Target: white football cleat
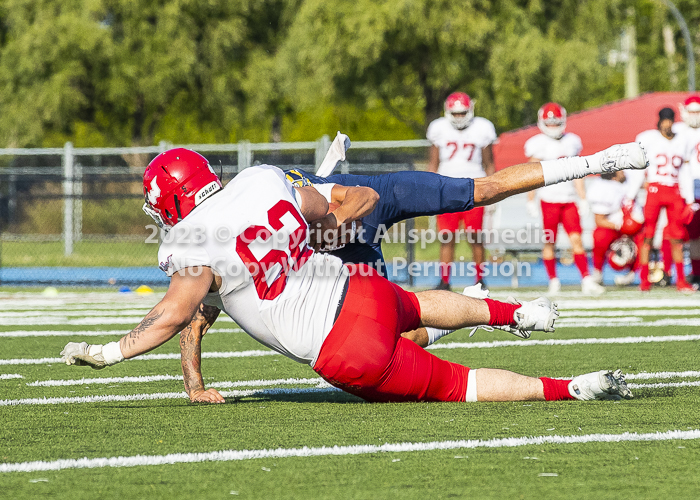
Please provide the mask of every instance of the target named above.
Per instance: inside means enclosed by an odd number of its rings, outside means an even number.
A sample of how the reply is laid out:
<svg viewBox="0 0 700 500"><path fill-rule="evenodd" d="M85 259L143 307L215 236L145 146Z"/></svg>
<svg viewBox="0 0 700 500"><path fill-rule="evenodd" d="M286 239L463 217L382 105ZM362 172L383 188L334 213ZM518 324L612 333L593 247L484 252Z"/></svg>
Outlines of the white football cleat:
<svg viewBox="0 0 700 500"><path fill-rule="evenodd" d="M473 298L482 299L489 298L490 290L483 288L481 283L477 283L477 284L470 286L465 287L462 293L462 295Z"/></svg>
<svg viewBox="0 0 700 500"><path fill-rule="evenodd" d="M507 325L494 327L508 332L521 338L526 339L530 337L532 331L538 331L551 332L555 331L554 326L554 322L559 316L557 305L545 297L541 297L532 301L527 301L521 302L509 297L507 301L508 302L522 305L514 312L514 320L517 326L511 326Z"/></svg>
<svg viewBox="0 0 700 500"><path fill-rule="evenodd" d="M636 275L634 271L630 271L626 274L621 276L615 276L614 281L615 286L626 286L631 284L634 282Z"/></svg>
<svg viewBox="0 0 700 500"><path fill-rule="evenodd" d="M596 282L593 276L590 275L583 278L581 284L582 293L586 295L597 296L602 294L605 292L605 288Z"/></svg>
<svg viewBox="0 0 700 500"><path fill-rule="evenodd" d="M577 376L569 383L568 388L570 395L576 399L584 401L595 400L610 400L631 399L633 396L625 381L620 369L614 371L608 370L603 370L582 375Z"/></svg>
<svg viewBox="0 0 700 500"><path fill-rule="evenodd" d="M596 269L594 269L591 275L593 281L602 286L603 276L602 272Z"/></svg>
<svg viewBox="0 0 700 500"><path fill-rule="evenodd" d="M549 280L548 290L547 294L551 296L559 294L561 290L561 283L559 279L555 277Z"/></svg>
<svg viewBox="0 0 700 500"><path fill-rule="evenodd" d="M649 164L646 152L644 148L639 142L614 145L600 152L600 166L602 171L610 173L626 169L645 169Z"/></svg>

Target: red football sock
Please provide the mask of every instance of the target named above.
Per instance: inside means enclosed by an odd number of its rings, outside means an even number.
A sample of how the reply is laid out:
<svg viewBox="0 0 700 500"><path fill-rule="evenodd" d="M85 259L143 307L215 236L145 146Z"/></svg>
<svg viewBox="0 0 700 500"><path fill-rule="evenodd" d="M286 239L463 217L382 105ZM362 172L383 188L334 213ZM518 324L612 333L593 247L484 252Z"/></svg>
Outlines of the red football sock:
<svg viewBox="0 0 700 500"><path fill-rule="evenodd" d="M555 259L543 259L543 262L545 266L549 279L557 278L556 277L556 263Z"/></svg>
<svg viewBox="0 0 700 500"><path fill-rule="evenodd" d="M543 383L544 396L546 401L571 400L577 399L569 394L568 385L572 380L563 380L541 377L540 379Z"/></svg>
<svg viewBox="0 0 700 500"><path fill-rule="evenodd" d="M662 243L662 255L664 266L664 272L668 275L670 275L673 266L672 249L670 240L664 239ZM678 275L677 278L678 278L682 275Z"/></svg>
<svg viewBox="0 0 700 500"><path fill-rule="evenodd" d="M514 315L515 310L516 310L522 306L519 304L511 304L493 300L491 299L484 299L488 305L490 314L489 326L502 326L506 325L515 326Z"/></svg>
<svg viewBox="0 0 700 500"><path fill-rule="evenodd" d="M483 263L475 266L475 271L476 281L477 283L481 281L483 276L483 268L484 264Z"/></svg>
<svg viewBox="0 0 700 500"><path fill-rule="evenodd" d="M695 276L700 276L700 259L691 259L691 263L692 273Z"/></svg>
<svg viewBox="0 0 700 500"><path fill-rule="evenodd" d="M646 264L640 265L640 280L642 284L648 284L649 282L649 265L648 263Z"/></svg>
<svg viewBox="0 0 700 500"><path fill-rule="evenodd" d="M580 254L573 254L574 261L580 272L582 277L585 277L589 275L588 264L588 260L585 253Z"/></svg>
<svg viewBox="0 0 700 500"><path fill-rule="evenodd" d="M676 271L676 283L678 284L687 282L686 281L684 271L684 265L681 261L680 263L675 263Z"/></svg>
<svg viewBox="0 0 700 500"><path fill-rule="evenodd" d="M442 281L449 284L450 283L450 279L451 263L440 263L439 266L441 278Z"/></svg>

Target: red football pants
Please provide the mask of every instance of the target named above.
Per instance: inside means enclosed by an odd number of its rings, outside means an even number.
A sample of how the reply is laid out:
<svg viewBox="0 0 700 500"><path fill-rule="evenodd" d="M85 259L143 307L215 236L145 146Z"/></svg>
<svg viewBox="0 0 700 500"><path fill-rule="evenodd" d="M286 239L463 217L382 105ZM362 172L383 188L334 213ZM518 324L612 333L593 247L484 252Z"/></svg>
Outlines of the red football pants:
<svg viewBox="0 0 700 500"><path fill-rule="evenodd" d="M465 401L469 368L440 359L406 338L401 337L401 333L416 329L420 322L420 308L415 294L406 291L382 277L366 265L348 265L351 273L348 290L340 314L323 344L314 368L317 373L332 385L372 402L405 401Z"/></svg>

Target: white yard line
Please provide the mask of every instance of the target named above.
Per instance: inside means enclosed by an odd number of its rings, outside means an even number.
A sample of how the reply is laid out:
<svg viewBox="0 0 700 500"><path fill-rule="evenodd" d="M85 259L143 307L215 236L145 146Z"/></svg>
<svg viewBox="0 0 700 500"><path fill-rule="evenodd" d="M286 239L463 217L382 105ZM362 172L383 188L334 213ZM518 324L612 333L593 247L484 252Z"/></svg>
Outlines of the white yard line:
<svg viewBox="0 0 700 500"><path fill-rule="evenodd" d="M558 305L560 309L584 309L588 310L603 309L618 309L649 308L655 309L662 308L677 308L681 307L694 308L700 308L700 298L671 298L627 299L612 299L604 296L594 300L571 300L565 299L561 300L553 299Z"/></svg>
<svg viewBox="0 0 700 500"><path fill-rule="evenodd" d="M632 344L693 341L700 340L700 335L694 335L655 336L637 337L595 338L573 339L556 339L538 340L530 339L526 340L479 342L459 342L437 343L426 348L430 350L449 349L477 349L507 347L560 346L586 344ZM202 358L230 358L272 356L280 354L270 350L250 350L248 351L218 352L202 352ZM30 358L0 359L0 366L13 365L37 365L61 363L61 358ZM136 357L128 361L170 360L180 359L180 354L172 353L170 354L148 354Z"/></svg>
<svg viewBox="0 0 700 500"><path fill-rule="evenodd" d="M465 343L461 342L437 343L427 347L428 350L449 349L475 349L486 348L509 347L556 346L587 344L627 344L692 341L700 340L700 335L696 334L694 335L654 336L638 337L594 338L562 339L532 340L534 339L512 341L470 342Z"/></svg>
<svg viewBox="0 0 700 500"><path fill-rule="evenodd" d="M579 320L572 318L566 318L555 323L555 328L580 328L603 327L611 328L634 327L654 328L672 326L700 326L700 318L696 317L692 318L663 319L645 322L642 318L636 317L618 318L608 318L597 320L588 318Z"/></svg>
<svg viewBox="0 0 700 500"><path fill-rule="evenodd" d="M45 315L41 317L31 318L7 318L2 320L2 326L24 326L47 325L73 325L77 326L84 325L101 325L124 324L130 324L137 325L145 316L133 316L87 317L71 318L67 315ZM222 316L216 321L233 323L233 320L227 316Z"/></svg>
<svg viewBox="0 0 700 500"><path fill-rule="evenodd" d="M25 378L22 375L18 374L0 374L0 380L23 379L21 378Z"/></svg>
<svg viewBox="0 0 700 500"><path fill-rule="evenodd" d="M270 350L250 350L246 351L220 352L208 352L202 353L202 358L238 358L268 356L275 356L280 354ZM5 365L31 365L58 364L62 363L61 358L19 358L15 359L0 359L0 366ZM147 354L128 360L129 361L172 360L181 360L180 353L171 353L169 354Z"/></svg>
<svg viewBox="0 0 700 500"><path fill-rule="evenodd" d="M0 407L6 406L71 404L138 401L174 399L188 399L186 392L170 392L166 393L134 394L130 395L99 395L79 397L32 398L13 400L0 400ZM293 388L287 389L283 388L219 391L222 396L231 398L254 397L295 394L335 392L343 392L340 390L327 384L323 385L319 383L317 388Z"/></svg>
<svg viewBox="0 0 700 500"><path fill-rule="evenodd" d="M692 387L696 387L700 386L700 381L695 381L689 382L668 382L660 383L644 384L640 384L632 383L627 385L631 389L646 389L669 388Z"/></svg>
<svg viewBox="0 0 700 500"><path fill-rule="evenodd" d="M129 330L82 330L78 331L74 330L16 330L0 332L0 338L5 337L11 338L20 337L40 337L63 336L67 337L96 336L106 336L117 335L122 336L127 334ZM244 331L239 328L213 328L208 331L208 334L213 333L243 333Z"/></svg>
<svg viewBox="0 0 700 500"><path fill-rule="evenodd" d="M685 378L700 377L700 371L685 371L681 372L642 372L635 374L625 374L625 379L630 380L641 380L658 379L681 378Z"/></svg>
<svg viewBox="0 0 700 500"><path fill-rule="evenodd" d="M111 384L134 383L144 383L164 381L182 381L182 375L153 375L149 376L117 377L88 378L65 380L47 380L28 383L26 385L32 387L52 387L86 385ZM260 387L280 385L309 384L322 384L327 385L321 377L314 378L295 378L264 380L236 381L232 381L213 382L206 384L210 387L222 388L245 387ZM19 375L12 378L23 378Z"/></svg>
<svg viewBox="0 0 700 500"><path fill-rule="evenodd" d="M184 463L219 462L237 461L258 459L314 457L323 456L352 456L386 452L415 452L439 450L512 448L527 446L557 445L597 443L646 442L660 442L678 440L700 440L700 430L671 431L640 434L636 433L572 435L568 436L552 435L484 440L462 440L448 441L389 443L381 445L359 445L243 450L225 450L202 453L179 453L164 455L143 455L95 458L68 459L0 464L0 473L18 472L58 471L67 469L135 467Z"/></svg>

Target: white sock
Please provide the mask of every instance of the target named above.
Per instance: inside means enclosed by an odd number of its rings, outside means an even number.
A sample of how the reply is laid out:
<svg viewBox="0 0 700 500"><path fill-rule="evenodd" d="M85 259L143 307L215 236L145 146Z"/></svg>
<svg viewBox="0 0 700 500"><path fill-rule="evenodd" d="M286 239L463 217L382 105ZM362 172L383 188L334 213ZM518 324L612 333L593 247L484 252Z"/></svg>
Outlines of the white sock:
<svg viewBox="0 0 700 500"><path fill-rule="evenodd" d="M592 155L580 157L570 157L551 160L541 161L542 169L545 182L545 186L585 177L592 174L597 174L603 172L601 163L602 153L597 153Z"/></svg>
<svg viewBox="0 0 700 500"><path fill-rule="evenodd" d="M429 327L425 327L428 334L429 340L428 345L431 345L441 338L453 332L455 330L446 330Z"/></svg>

